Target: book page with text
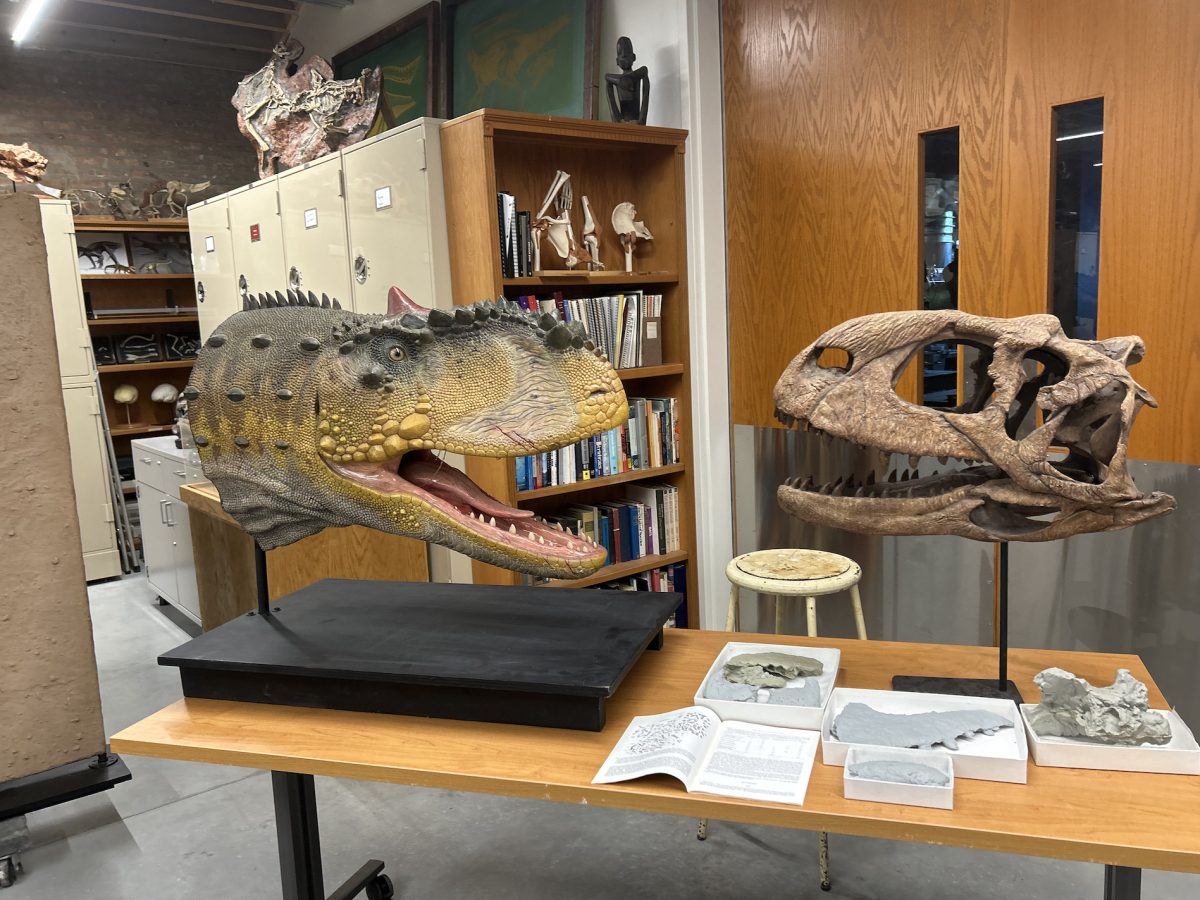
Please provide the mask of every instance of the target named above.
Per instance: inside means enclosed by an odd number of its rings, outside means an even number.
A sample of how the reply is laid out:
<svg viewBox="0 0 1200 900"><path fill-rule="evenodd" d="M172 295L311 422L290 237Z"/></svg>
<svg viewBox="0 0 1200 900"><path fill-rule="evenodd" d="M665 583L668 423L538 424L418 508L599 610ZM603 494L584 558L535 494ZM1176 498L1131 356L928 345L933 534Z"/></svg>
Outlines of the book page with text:
<svg viewBox="0 0 1200 900"><path fill-rule="evenodd" d="M703 707L689 707L658 715L635 717L610 754L593 780L593 784L607 784L658 773L672 775L686 784L694 772L720 722L716 714Z"/></svg>
<svg viewBox="0 0 1200 900"><path fill-rule="evenodd" d="M686 783L688 790L741 798L797 804L803 803L821 734L817 732L737 722L726 722L721 727L694 777Z"/></svg>

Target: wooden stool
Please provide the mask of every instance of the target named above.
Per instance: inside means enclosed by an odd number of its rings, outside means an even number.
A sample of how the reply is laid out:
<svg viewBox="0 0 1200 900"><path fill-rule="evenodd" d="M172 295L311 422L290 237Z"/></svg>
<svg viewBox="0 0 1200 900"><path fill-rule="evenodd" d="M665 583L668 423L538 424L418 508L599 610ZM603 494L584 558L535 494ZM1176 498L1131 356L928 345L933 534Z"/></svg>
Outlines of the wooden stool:
<svg viewBox="0 0 1200 900"><path fill-rule="evenodd" d="M861 578L861 567L849 558L829 552L803 549L776 549L750 552L737 557L727 564L726 575L731 584L726 631L737 631L739 606L739 588L743 587L775 596L775 634L782 633L784 597L805 597L808 636L818 636L816 598L828 594L849 590L858 638L866 640L867 636L858 584ZM819 865L822 891L831 890L828 860L828 834L822 831L819 835ZM696 837L703 841L707 836L707 819L700 819Z"/></svg>

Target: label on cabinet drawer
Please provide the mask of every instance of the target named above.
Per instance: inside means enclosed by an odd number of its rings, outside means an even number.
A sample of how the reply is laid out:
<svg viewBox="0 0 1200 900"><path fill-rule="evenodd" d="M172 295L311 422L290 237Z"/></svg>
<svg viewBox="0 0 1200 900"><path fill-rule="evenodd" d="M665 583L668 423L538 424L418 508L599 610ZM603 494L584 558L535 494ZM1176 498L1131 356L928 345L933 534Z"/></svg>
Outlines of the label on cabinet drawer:
<svg viewBox="0 0 1200 900"><path fill-rule="evenodd" d="M317 208L310 208L304 210L303 216L305 229L310 229L318 227L318 213Z"/></svg>
<svg viewBox="0 0 1200 900"><path fill-rule="evenodd" d="M376 210L380 210L388 208L392 205L391 189L390 185L382 187L376 189L375 194L375 206Z"/></svg>
<svg viewBox="0 0 1200 900"><path fill-rule="evenodd" d="M261 240L260 227L258 223L249 225L250 241L253 242L257 242Z"/></svg>
<svg viewBox="0 0 1200 900"><path fill-rule="evenodd" d="M214 236L208 235L210 236L205 236L204 240L205 252L210 253L215 252L215 241Z"/></svg>

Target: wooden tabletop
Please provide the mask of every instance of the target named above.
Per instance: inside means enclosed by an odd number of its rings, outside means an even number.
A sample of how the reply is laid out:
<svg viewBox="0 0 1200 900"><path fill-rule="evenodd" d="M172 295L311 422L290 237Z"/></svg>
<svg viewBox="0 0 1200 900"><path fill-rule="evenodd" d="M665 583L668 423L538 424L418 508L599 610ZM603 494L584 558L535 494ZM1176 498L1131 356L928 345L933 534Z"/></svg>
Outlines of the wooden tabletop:
<svg viewBox="0 0 1200 900"><path fill-rule="evenodd" d="M633 716L660 713L689 705L709 664L727 640L748 640L745 634L667 630L664 650L646 652L608 705L608 726L598 733L206 700L181 700L112 737L112 749L121 753L452 789L957 846L1118 865L1200 873L1200 777L1043 768L1030 761L1026 785L958 779L954 811L845 800L842 796L842 768L816 764L803 807L689 794L673 779L661 775L610 786L589 783ZM837 686L888 689L892 675L984 676L995 672L996 650L988 648L779 636L778 642L840 648L842 654ZM1165 701L1137 656L1015 649L1010 652L1010 675L1028 699L1038 698L1032 676L1054 664L1098 684L1109 684L1120 666L1148 684L1152 707L1165 708Z"/></svg>

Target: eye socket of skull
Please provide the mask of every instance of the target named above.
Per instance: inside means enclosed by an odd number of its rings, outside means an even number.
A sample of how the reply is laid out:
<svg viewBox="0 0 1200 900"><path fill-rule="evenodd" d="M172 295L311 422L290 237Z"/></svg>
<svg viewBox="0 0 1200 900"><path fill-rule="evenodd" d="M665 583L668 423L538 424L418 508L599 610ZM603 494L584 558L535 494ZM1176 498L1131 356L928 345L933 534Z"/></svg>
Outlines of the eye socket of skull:
<svg viewBox="0 0 1200 900"><path fill-rule="evenodd" d="M848 374L854 363L854 357L851 352L842 348L830 345L815 347L813 353L813 359L819 368Z"/></svg>

